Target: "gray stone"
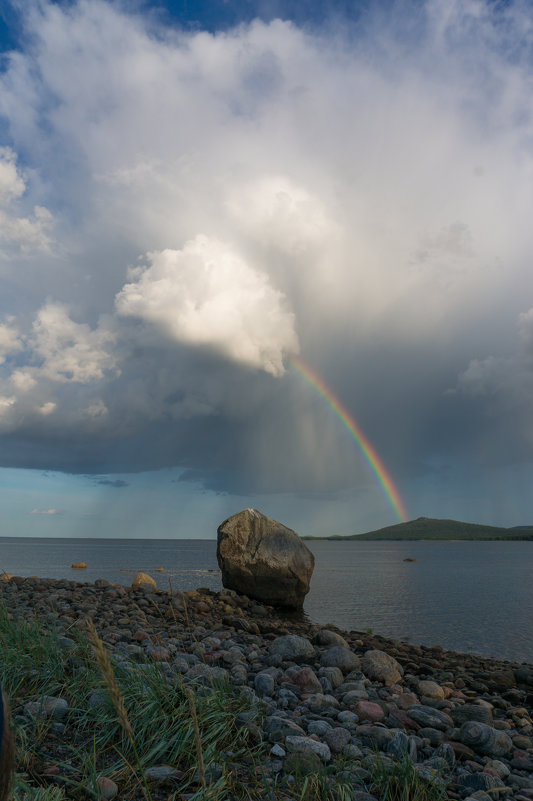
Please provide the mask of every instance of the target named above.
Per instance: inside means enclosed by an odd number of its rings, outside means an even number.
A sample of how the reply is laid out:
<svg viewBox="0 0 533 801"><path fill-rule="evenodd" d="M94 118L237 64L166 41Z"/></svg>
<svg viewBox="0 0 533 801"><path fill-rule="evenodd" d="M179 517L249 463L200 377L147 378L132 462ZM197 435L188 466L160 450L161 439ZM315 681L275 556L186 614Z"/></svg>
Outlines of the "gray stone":
<svg viewBox="0 0 533 801"><path fill-rule="evenodd" d="M410 718L422 726L434 728L442 731L446 731L453 728L453 721L447 714L428 706L420 705L413 705L407 708L407 713Z"/></svg>
<svg viewBox="0 0 533 801"><path fill-rule="evenodd" d="M351 734L347 729L340 727L335 727L327 731L324 737L324 739L333 754L338 754L342 753L344 749L351 741Z"/></svg>
<svg viewBox="0 0 533 801"><path fill-rule="evenodd" d="M305 702L310 711L314 713L319 714L339 707L339 703L335 696L317 693L308 697Z"/></svg>
<svg viewBox="0 0 533 801"><path fill-rule="evenodd" d="M307 732L309 735L314 734L320 737L324 736L328 731L332 729L332 724L325 720L313 720L309 722L307 728Z"/></svg>
<svg viewBox="0 0 533 801"><path fill-rule="evenodd" d="M396 659L384 652L379 650L368 650L361 659L361 668L364 674L369 678L375 680L380 681L389 686L396 683L401 680L403 673L403 669Z"/></svg>
<svg viewBox="0 0 533 801"><path fill-rule="evenodd" d="M324 628L319 630L314 639L317 644L321 646L340 646L349 649L349 645L345 639L341 635L336 632L326 628Z"/></svg>
<svg viewBox="0 0 533 801"><path fill-rule="evenodd" d="M118 793L118 786L114 781L107 777L98 777L96 780L96 784L100 793L101 797L107 801L111 801Z"/></svg>
<svg viewBox="0 0 533 801"><path fill-rule="evenodd" d="M318 672L319 677L322 678L323 677L328 679L334 690L342 685L344 681L344 677L341 670L337 667L321 667Z"/></svg>
<svg viewBox="0 0 533 801"><path fill-rule="evenodd" d="M456 778L456 784L469 790L477 791L479 790L484 791L493 790L497 788L502 788L503 784L501 779L485 773L473 773L460 776Z"/></svg>
<svg viewBox="0 0 533 801"><path fill-rule="evenodd" d="M458 705L450 710L450 714L456 726L459 727L464 723L470 721L475 721L483 723L492 727L493 723L492 711L488 708L477 704L464 704L462 705Z"/></svg>
<svg viewBox="0 0 533 801"><path fill-rule="evenodd" d="M173 767L169 765L159 765L148 768L145 772L146 778L154 782L162 782L178 776L179 772Z"/></svg>
<svg viewBox="0 0 533 801"><path fill-rule="evenodd" d="M223 585L269 605L302 608L305 596L308 592L314 567L314 556L295 532L285 526L253 509L246 509L226 520L217 529L217 560L222 573Z"/></svg>
<svg viewBox="0 0 533 801"><path fill-rule="evenodd" d="M272 641L269 650L270 656L279 656L286 661L300 661L306 659L312 659L315 655L315 649L309 640L301 636L288 634L278 637Z"/></svg>
<svg viewBox="0 0 533 801"><path fill-rule="evenodd" d="M349 710L343 710L338 713L337 718L338 722L345 726L353 727L359 722L359 718L356 713Z"/></svg>
<svg viewBox="0 0 533 801"><path fill-rule="evenodd" d="M485 765L485 768L489 769L494 772L502 779L506 779L510 775L510 771L509 767L499 760L493 759L489 759Z"/></svg>
<svg viewBox="0 0 533 801"><path fill-rule="evenodd" d="M474 721L468 721L462 725L459 734L459 738L461 742L481 754L496 757L504 756L510 752L512 748L512 742L509 736L502 731L497 730L480 722Z"/></svg>
<svg viewBox="0 0 533 801"><path fill-rule="evenodd" d="M435 757L443 758L451 769L455 764L455 753L453 749L449 743L441 743L436 749L434 753Z"/></svg>
<svg viewBox="0 0 533 801"><path fill-rule="evenodd" d="M68 702L64 699L58 697L48 696L43 696L38 701L28 702L24 705L24 711L27 716L34 718L38 718L60 720L64 718L68 711Z"/></svg>
<svg viewBox="0 0 533 801"><path fill-rule="evenodd" d="M306 735L303 729L293 721L288 718L275 715L269 717L265 718L263 728L270 742L281 742L286 736L293 735Z"/></svg>
<svg viewBox="0 0 533 801"><path fill-rule="evenodd" d="M270 754L275 757L282 758L286 756L286 751L277 743L275 744L274 744L270 750Z"/></svg>
<svg viewBox="0 0 533 801"><path fill-rule="evenodd" d="M329 761L331 758L331 753L329 747L324 743L318 742L310 737L302 736L287 736L285 739L285 745L288 751L292 753L298 753L302 754L312 753L317 755L322 761Z"/></svg>
<svg viewBox="0 0 533 801"><path fill-rule="evenodd" d="M403 731L398 731L386 746L386 752L391 755L401 759L410 753L410 741L408 736ZM416 747L415 750L415 758L411 760L416 762Z"/></svg>
<svg viewBox="0 0 533 801"><path fill-rule="evenodd" d="M335 667L340 669L344 674L359 669L361 664L358 656L348 649L339 645L332 647L323 654L320 660L322 666L327 667Z"/></svg>
<svg viewBox="0 0 533 801"><path fill-rule="evenodd" d="M272 696L275 688L275 681L273 676L265 672L259 672L254 679L254 686L255 690L259 696Z"/></svg>

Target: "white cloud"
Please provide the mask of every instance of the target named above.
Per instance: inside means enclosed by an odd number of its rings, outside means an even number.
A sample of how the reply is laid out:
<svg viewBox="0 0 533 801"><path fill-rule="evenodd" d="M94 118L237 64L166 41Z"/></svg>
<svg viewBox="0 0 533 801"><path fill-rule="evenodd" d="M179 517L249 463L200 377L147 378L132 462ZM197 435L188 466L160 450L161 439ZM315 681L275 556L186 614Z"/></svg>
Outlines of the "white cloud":
<svg viewBox="0 0 533 801"><path fill-rule="evenodd" d="M53 224L53 217L48 209L40 205L34 205L32 216L20 216L16 213L15 204L26 191L26 183L22 175L17 169L15 153L9 148L0 147L0 242L14 247L22 252L41 251L47 251L50 245L50 234Z"/></svg>
<svg viewBox="0 0 533 801"><path fill-rule="evenodd" d="M34 322L29 340L34 356L42 362L36 372L42 377L58 382L78 382L84 384L103 379L106 372L116 370L116 358L111 351L116 336L108 329L99 327L93 330L85 323L77 323L70 318L67 309L60 304L50 303L40 309Z"/></svg>
<svg viewBox="0 0 533 801"><path fill-rule="evenodd" d="M369 17L348 33L311 33L287 22L255 23L216 34L152 29L120 4L91 0L66 5L43 1L32 5L24 17L29 38L0 74L0 114L13 149L0 152L1 301L13 316L0 326L0 414L5 430L42 433L54 463L55 444L82 430L104 432L87 450L113 455L120 436L142 436L147 424L162 423L175 438L172 459L210 466L210 455L191 445L194 420L213 436L232 437L231 448L220 447L236 469L252 433L272 448L262 472L273 475L277 464L273 418L288 415L287 431L296 438L286 458L288 472L300 476L310 460L305 438L321 453L322 418L310 401L305 411L297 387L289 402L283 392L292 379L270 383L270 375L282 376L285 356L298 350L326 377L381 441L417 464L437 447L443 389L462 371L457 391L484 397L526 397L531 349L529 313L522 319L519 347L513 323L524 306L524 288L530 284L533 119L524 104L533 76L524 37L532 18L527 6L428 0L411 19L392 13L376 21ZM319 467L334 483L334 457ZM149 253L127 279L126 266ZM46 246L54 222L54 249Z"/></svg>
<svg viewBox="0 0 533 801"><path fill-rule="evenodd" d="M8 324L0 324L0 365L4 363L7 356L18 353L23 347L22 343L19 338L19 334L18 329Z"/></svg>
<svg viewBox="0 0 533 801"><path fill-rule="evenodd" d="M35 508L27 514L36 515L47 515L45 516L61 515L64 513L63 510L53 508L49 509L40 510L40 509Z"/></svg>
<svg viewBox="0 0 533 801"><path fill-rule="evenodd" d="M57 403L49 401L40 406L38 410L39 414L46 417L51 414L57 409Z"/></svg>
<svg viewBox="0 0 533 801"><path fill-rule="evenodd" d="M227 243L201 235L186 243L181 251L169 250L147 254L151 265L143 270L137 280L124 286L115 299L119 315L137 317L158 326L170 337L179 342L208 346L239 362L278 375L284 371L283 354L298 352L298 342L294 327L294 316L285 308L286 302L281 293L272 287L267 275L251 267Z"/></svg>
<svg viewBox="0 0 533 801"><path fill-rule="evenodd" d="M329 217L326 209L320 199L296 184L284 175L265 175L249 183L238 184L232 189L226 205L236 225L257 243L265 247L280 249L293 256L310 256L318 248L323 248L331 238L338 234L337 228Z"/></svg>

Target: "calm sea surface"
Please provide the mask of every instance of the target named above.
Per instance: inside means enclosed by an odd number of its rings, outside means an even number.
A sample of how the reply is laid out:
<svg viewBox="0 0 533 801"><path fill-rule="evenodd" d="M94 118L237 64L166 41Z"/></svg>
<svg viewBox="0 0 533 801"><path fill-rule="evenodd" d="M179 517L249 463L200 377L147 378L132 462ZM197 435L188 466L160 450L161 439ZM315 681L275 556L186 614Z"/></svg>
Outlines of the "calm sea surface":
<svg viewBox="0 0 533 801"><path fill-rule="evenodd" d="M315 571L305 605L305 614L318 623L332 622L343 628L362 631L369 628L384 636L507 659L533 662L533 542L366 542L306 541L316 558ZM0 538L0 570L19 575L93 581L101 577L115 583L130 584L137 571L149 572L161 588L187 590L202 586L217 590L222 588L216 558L216 542L212 540L129 540ZM72 570L71 563L80 561L88 563L86 571ZM417 561L404 562L407 557Z"/></svg>

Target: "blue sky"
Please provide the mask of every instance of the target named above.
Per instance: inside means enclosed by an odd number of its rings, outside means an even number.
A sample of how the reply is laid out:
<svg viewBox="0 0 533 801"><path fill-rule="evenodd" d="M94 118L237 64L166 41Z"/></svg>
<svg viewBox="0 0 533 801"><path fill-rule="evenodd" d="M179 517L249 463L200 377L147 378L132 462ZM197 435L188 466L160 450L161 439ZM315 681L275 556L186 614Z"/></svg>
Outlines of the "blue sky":
<svg viewBox="0 0 533 801"><path fill-rule="evenodd" d="M429 516L508 525L533 523L533 296L531 280L530 211L532 206L531 7L521 3L380 2L366 3L235 2L122 3L99 0L13 2L2 6L0 25L0 503L5 535L61 536L213 537L222 518L252 505L304 534L355 533L398 522L394 511L353 438L316 389L291 364L296 355L325 383L373 444L412 517Z"/></svg>

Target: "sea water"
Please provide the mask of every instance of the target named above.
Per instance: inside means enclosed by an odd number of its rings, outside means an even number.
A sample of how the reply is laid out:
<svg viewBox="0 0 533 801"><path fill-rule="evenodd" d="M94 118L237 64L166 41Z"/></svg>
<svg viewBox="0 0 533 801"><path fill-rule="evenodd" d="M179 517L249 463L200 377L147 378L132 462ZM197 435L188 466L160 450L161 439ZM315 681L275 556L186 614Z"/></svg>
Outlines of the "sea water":
<svg viewBox="0 0 533 801"><path fill-rule="evenodd" d="M349 630L365 631L371 629L376 633L399 639L517 661L533 661L533 542L423 542L305 541L316 557L315 569L304 609L307 616L318 623L332 623ZM214 540L165 540L0 538L0 570L17 575L92 581L102 578L114 583L130 584L138 570L149 573L163 589L189 590L204 586L218 591L221 587ZM87 570L74 570L71 564L86 561Z"/></svg>

